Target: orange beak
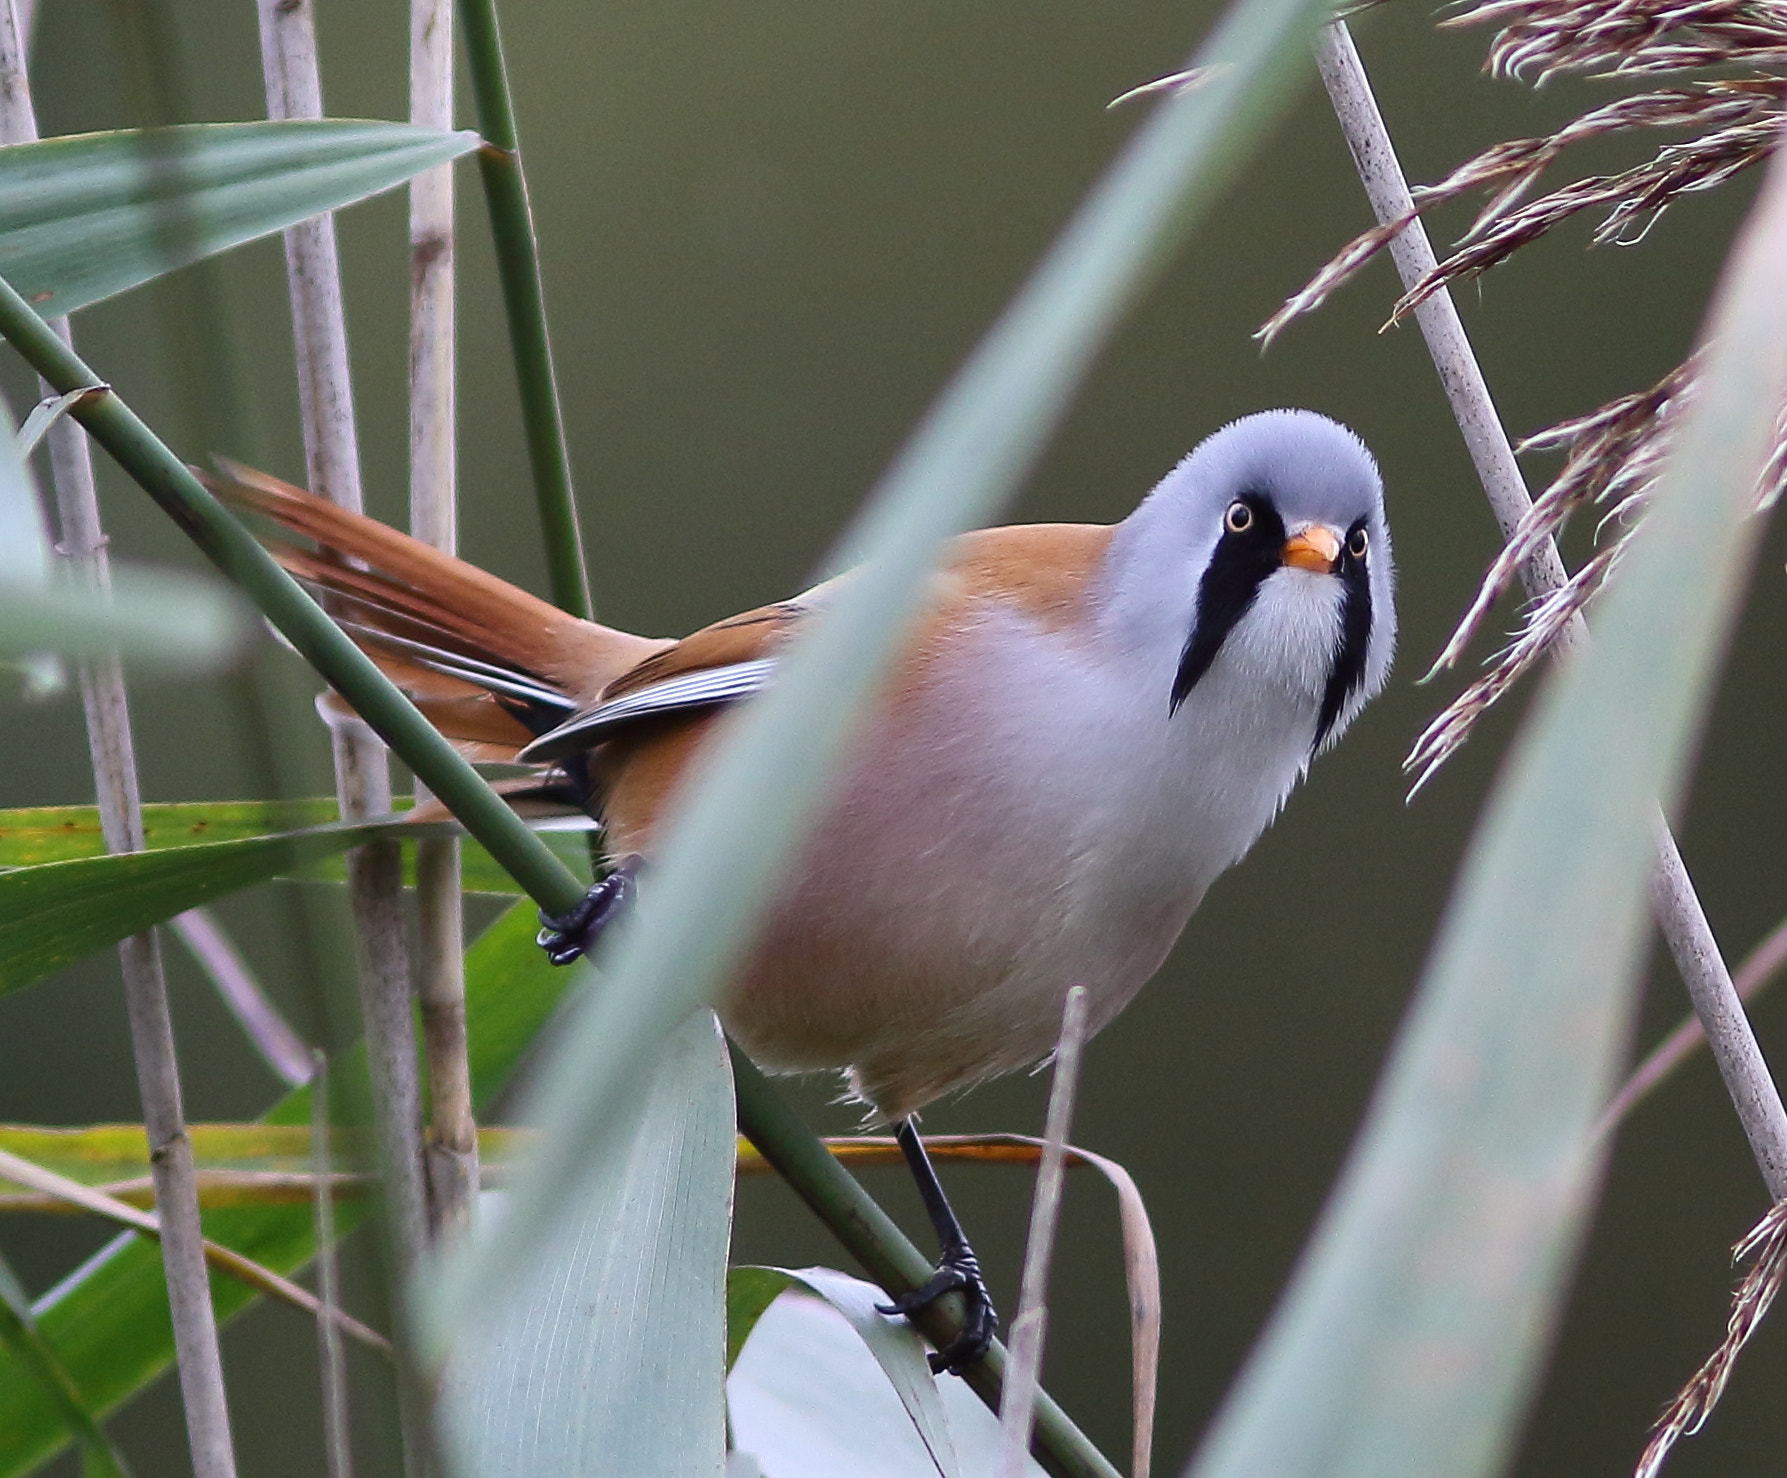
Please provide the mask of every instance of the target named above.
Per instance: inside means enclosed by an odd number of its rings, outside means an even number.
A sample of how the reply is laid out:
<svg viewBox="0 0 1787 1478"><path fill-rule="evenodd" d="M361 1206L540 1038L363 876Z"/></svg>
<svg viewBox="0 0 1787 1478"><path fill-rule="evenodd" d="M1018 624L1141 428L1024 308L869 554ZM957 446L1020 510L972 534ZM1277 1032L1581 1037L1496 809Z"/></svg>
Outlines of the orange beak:
<svg viewBox="0 0 1787 1478"><path fill-rule="evenodd" d="M1338 564L1341 548L1341 538L1335 530L1321 525L1313 525L1286 540L1282 548L1281 559L1284 565L1319 573L1332 573Z"/></svg>

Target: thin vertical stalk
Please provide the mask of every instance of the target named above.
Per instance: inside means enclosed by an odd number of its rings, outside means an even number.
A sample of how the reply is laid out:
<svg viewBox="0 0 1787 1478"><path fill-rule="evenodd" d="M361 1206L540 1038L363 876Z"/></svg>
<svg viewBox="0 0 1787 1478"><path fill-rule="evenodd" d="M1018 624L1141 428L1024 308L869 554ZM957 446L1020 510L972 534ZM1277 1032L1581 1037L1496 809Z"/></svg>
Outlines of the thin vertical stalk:
<svg viewBox="0 0 1787 1478"><path fill-rule="evenodd" d="M158 940L151 930L120 942L119 955L161 1235L162 1255L188 1439L196 1478L233 1478L235 1468L223 1374L205 1260L191 1144L186 1133L174 1037ZM109 852L142 851L144 838L133 736L121 666L115 654L81 665L80 680L102 833ZM48 433L62 551L75 578L103 595L110 590L109 563L87 439L77 425L63 418ZM0 142L24 142L37 138L20 17L12 0L0 0ZM73 345L66 319L50 325L64 343Z"/></svg>
<svg viewBox="0 0 1787 1478"><path fill-rule="evenodd" d="M460 848L456 838L426 839L417 845L417 896L419 919L418 985L428 1069L429 1125L425 1154L431 1226L437 1241L469 1223L478 1181L477 1142L466 1041ZM450 166L419 175L410 185L411 313L410 332L410 515L413 535L450 553L456 550L456 477L454 179ZM453 125L453 21L451 0L411 0L410 118L418 124L448 131Z"/></svg>
<svg viewBox="0 0 1787 1478"><path fill-rule="evenodd" d="M355 849L346 860L361 1010L366 1042L374 1125L384 1189L384 1220L396 1288L405 1288L427 1250L428 1226L411 982L403 906L400 846L380 841ZM307 471L311 490L357 512L363 507L345 318L333 216L320 215L284 233ZM313 0L257 0L269 117L279 119L324 116ZM332 726L338 800L343 819L357 819L393 809L386 749L363 723L356 720ZM398 1391L407 1472L427 1472L431 1443L426 1400L401 1360Z"/></svg>
<svg viewBox="0 0 1787 1478"><path fill-rule="evenodd" d="M1047 1330L1047 1284L1063 1191L1065 1145L1071 1125L1087 1023L1085 987L1075 985L1067 993L1054 1062L1044 1137L1027 1237L1018 1311L1009 1331L1009 1360L999 1411L1002 1439L998 1478L1020 1478L1031 1435ZM1145 1448L1137 1431L1137 1460L1132 1478L1147 1478Z"/></svg>
<svg viewBox="0 0 1787 1478"><path fill-rule="evenodd" d="M1665 818L1659 810L1656 825L1658 857L1650 884L1652 911L1688 991L1772 1199L1787 1199L1787 1115ZM1381 223L1410 220L1389 247L1405 287L1411 286L1435 266L1435 258L1394 149L1347 27L1339 20L1320 32L1316 44L1318 66L1374 212ZM1504 538L1510 537L1533 503L1448 289L1442 288L1415 310L1415 316ZM1554 540L1547 539L1522 568L1522 581L1530 597L1545 596L1563 584L1567 574ZM1565 650L1587 638L1587 627L1578 614L1565 634Z"/></svg>
<svg viewBox="0 0 1787 1478"><path fill-rule="evenodd" d="M573 492L569 456L550 349L536 236L529 203L494 0L461 0L459 8L465 32L467 58L480 132L486 142L478 157L491 224L554 603L586 620L594 615Z"/></svg>
<svg viewBox="0 0 1787 1478"><path fill-rule="evenodd" d="M283 232L309 489L352 511L364 511L334 216L323 213ZM257 0L268 116L272 119L315 119L323 117L319 64L312 0Z"/></svg>
<svg viewBox="0 0 1787 1478"><path fill-rule="evenodd" d="M386 1213L400 1277L407 1275L425 1248L426 1226L420 1148L420 1115L406 943L403 928L399 849L395 843L373 843L349 855L348 870L375 1120L385 1180ZM334 219L325 214L284 233L308 480L313 491L357 512L363 505ZM322 100L312 0L257 0L269 116L276 119L322 117ZM393 809L385 748L360 724L348 721L333 728L338 799L344 819L358 819Z"/></svg>
<svg viewBox="0 0 1787 1478"><path fill-rule="evenodd" d="M348 1432L348 1398L344 1349L336 1314L340 1304L340 1297L330 1156L331 1124L327 1054L317 1050L313 1055L310 1088L314 1236L317 1255L316 1286L322 1313L317 1321L325 1466L328 1478L352 1478L351 1449Z"/></svg>

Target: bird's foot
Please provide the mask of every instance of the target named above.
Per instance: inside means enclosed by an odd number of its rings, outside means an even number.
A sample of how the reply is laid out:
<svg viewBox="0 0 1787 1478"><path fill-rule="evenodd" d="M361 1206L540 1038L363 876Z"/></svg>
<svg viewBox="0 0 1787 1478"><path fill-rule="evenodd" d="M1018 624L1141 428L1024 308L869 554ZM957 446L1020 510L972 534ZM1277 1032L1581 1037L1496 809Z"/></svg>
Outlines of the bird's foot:
<svg viewBox="0 0 1787 1478"><path fill-rule="evenodd" d="M961 1374L984 1356L1000 1325L974 1253L965 1242L945 1250L933 1275L922 1286L897 1297L891 1305L878 1305L879 1312L911 1317L951 1291L962 1293L965 1308L962 1326L947 1346L927 1356L933 1373Z"/></svg>
<svg viewBox="0 0 1787 1478"><path fill-rule="evenodd" d="M637 856L628 856L590 888L581 902L567 913L555 916L540 911L541 929L535 939L552 964L558 966L570 964L591 948L602 931L630 903L636 876L643 860Z"/></svg>

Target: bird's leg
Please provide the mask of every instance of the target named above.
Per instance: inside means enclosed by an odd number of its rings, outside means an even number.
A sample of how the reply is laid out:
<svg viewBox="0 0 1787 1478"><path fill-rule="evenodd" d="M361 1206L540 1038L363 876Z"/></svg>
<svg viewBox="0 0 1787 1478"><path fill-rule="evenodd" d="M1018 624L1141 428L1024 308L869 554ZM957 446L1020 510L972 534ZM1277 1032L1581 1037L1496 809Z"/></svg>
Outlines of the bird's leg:
<svg viewBox="0 0 1787 1478"><path fill-rule="evenodd" d="M603 930L625 909L632 897L635 879L643 863L641 856L629 855L592 885L581 902L567 914L552 916L542 910L539 915L542 926L536 939L553 965L565 965L574 961L593 947Z"/></svg>
<svg viewBox="0 0 1787 1478"><path fill-rule="evenodd" d="M892 1305L880 1306L882 1312L912 1316L949 1291L960 1291L965 1304L964 1323L954 1339L943 1349L928 1356L933 1373L959 1373L983 1357L999 1325L977 1259L938 1180L912 1117L901 1120L895 1135L910 1168L941 1246L937 1268L925 1284L898 1297Z"/></svg>

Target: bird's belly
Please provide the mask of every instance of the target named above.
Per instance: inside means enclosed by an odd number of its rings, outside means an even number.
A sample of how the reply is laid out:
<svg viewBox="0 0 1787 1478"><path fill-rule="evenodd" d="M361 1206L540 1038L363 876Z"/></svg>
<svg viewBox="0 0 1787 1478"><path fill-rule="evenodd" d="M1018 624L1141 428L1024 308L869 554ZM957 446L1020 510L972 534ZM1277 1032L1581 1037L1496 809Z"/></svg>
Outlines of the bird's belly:
<svg viewBox="0 0 1787 1478"><path fill-rule="evenodd" d="M1060 707L1048 747L1025 735L1022 710L991 694L975 723L962 722L969 699L940 681L929 709L876 720L852 759L839 798L822 820L748 965L722 1004L727 1025L756 1060L774 1071L850 1068L852 1088L887 1118L897 1118L943 1093L1036 1062L1054 1048L1067 988L1086 985L1092 1031L1109 1022L1159 966L1209 881L1187 834L1198 830L1178 795L1137 796L1133 746L1078 736L1061 743ZM1000 715L1019 718L1015 731L1002 731Z"/></svg>
<svg viewBox="0 0 1787 1478"><path fill-rule="evenodd" d="M957 889L947 859L933 852L925 869L901 872L896 858L878 882L862 878L865 859L860 851L802 871L799 883L780 901L750 962L722 1004L725 1023L757 1061L772 1072L849 1068L853 1092L893 1120L948 1092L1037 1062L1054 1048L1068 987L1087 986L1090 1030L1105 1026L1157 969L1191 913L1195 896L1146 912L1093 911L1060 878L976 875L971 885Z"/></svg>

